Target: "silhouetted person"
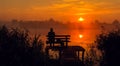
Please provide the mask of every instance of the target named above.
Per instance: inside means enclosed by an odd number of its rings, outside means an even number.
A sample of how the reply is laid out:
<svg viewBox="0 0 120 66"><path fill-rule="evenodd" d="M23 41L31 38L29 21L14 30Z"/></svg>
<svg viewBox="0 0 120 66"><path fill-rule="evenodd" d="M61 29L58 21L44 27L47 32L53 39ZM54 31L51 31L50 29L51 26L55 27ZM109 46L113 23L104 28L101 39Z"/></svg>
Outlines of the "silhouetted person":
<svg viewBox="0 0 120 66"><path fill-rule="evenodd" d="M52 45L52 43L54 47L55 37L55 31L54 33L53 28L50 28L50 32L48 32L48 40L50 44L51 47Z"/></svg>

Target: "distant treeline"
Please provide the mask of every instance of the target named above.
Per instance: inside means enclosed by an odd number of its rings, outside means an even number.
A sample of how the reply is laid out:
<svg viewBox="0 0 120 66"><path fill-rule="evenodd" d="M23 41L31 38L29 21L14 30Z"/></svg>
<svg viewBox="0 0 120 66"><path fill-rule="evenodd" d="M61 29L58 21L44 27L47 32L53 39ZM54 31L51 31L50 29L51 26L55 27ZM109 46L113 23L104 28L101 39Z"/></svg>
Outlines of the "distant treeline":
<svg viewBox="0 0 120 66"><path fill-rule="evenodd" d="M85 23L84 26L85 26L85 24L87 24L87 23L93 26L90 26L83 27L83 25L81 23L73 22L67 22L63 23L65 22L55 21L54 19L39 21L29 21L17 20L13 19L12 21L8 22L0 21L0 25L2 25L6 24L10 26L21 27L21 28L34 29L48 29L52 27L54 28L61 29L68 29L66 30L71 29L77 29L75 27L77 23L77 26L79 26L79 29L84 29L82 28L89 29L99 29L102 27L100 26L105 26L106 29L111 28L109 27L116 28L116 26L120 28L119 24L120 26L120 24L118 20L114 20L114 21L110 23L108 22L101 22L97 20L93 22L85 22Z"/></svg>

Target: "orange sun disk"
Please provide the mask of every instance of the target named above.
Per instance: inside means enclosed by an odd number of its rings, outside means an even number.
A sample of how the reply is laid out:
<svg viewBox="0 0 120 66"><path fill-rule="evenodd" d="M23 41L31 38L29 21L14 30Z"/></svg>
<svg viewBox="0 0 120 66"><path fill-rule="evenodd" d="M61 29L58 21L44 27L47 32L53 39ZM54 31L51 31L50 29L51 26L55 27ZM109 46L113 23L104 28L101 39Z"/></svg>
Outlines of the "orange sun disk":
<svg viewBox="0 0 120 66"><path fill-rule="evenodd" d="M77 20L80 21L84 21L84 18L81 17Z"/></svg>
<svg viewBox="0 0 120 66"><path fill-rule="evenodd" d="M80 33L79 38L83 38L83 34L82 36Z"/></svg>

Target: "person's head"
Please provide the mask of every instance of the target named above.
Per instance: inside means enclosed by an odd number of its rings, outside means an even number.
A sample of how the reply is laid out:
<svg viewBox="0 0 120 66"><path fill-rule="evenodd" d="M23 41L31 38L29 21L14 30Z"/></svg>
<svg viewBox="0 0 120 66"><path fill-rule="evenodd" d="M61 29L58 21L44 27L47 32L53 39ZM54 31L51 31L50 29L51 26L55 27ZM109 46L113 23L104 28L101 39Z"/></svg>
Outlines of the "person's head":
<svg viewBox="0 0 120 66"><path fill-rule="evenodd" d="M50 32L53 32L53 28L50 28Z"/></svg>

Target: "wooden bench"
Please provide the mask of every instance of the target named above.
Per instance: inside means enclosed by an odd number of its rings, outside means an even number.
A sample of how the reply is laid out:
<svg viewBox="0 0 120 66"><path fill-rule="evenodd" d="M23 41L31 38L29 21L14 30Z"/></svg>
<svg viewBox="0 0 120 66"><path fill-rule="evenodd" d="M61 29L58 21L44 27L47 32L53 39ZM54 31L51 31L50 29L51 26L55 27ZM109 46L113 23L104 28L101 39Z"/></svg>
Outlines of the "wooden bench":
<svg viewBox="0 0 120 66"><path fill-rule="evenodd" d="M70 35L55 35L53 45L54 47L54 44L61 44L59 45L64 46L65 43L67 47L68 46L68 42L70 42ZM47 38L46 44L50 44L50 40L48 38L49 38L47 34Z"/></svg>

